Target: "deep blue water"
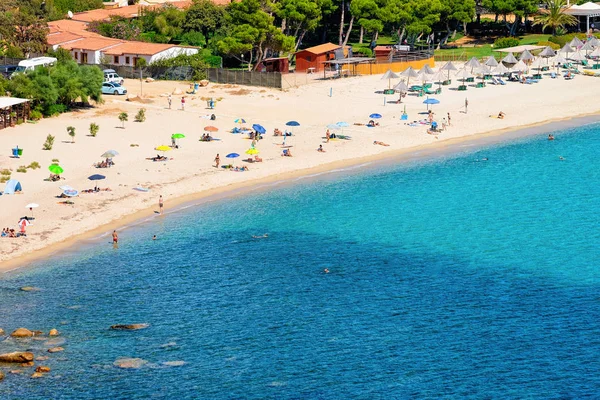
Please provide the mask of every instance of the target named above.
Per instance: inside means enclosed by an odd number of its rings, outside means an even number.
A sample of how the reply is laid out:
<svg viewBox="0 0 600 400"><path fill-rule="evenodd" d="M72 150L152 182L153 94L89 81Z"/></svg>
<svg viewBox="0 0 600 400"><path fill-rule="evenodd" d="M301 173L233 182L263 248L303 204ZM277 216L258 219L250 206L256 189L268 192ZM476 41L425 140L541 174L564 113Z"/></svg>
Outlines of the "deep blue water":
<svg viewBox="0 0 600 400"><path fill-rule="evenodd" d="M594 125L557 133L553 143L540 136L456 155L310 180L192 207L120 232L120 249L113 249L106 238L83 248L0 278L0 327L10 331L20 326L43 330L58 327L65 350L38 364L50 365L52 372L40 380L10 373L0 385L1 399L140 399L144 398L235 399L578 398L600 398L600 236L598 226L600 206L600 126ZM53 344L38 340L19 345L10 340L0 343L0 352L29 347L40 356ZM149 361L141 369L126 370L112 366L118 357L137 357ZM114 323L150 323L149 329L130 332L109 331ZM42 291L25 293L17 289L24 285L40 287ZM164 366L167 361L185 361L183 366ZM268 239L251 238L268 232Z"/></svg>

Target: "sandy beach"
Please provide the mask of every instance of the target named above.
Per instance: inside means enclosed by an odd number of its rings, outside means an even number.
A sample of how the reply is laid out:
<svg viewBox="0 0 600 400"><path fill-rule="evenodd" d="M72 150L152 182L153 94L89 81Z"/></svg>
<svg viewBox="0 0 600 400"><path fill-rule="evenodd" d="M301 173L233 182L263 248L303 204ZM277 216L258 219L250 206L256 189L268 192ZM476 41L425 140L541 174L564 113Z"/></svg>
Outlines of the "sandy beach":
<svg viewBox="0 0 600 400"><path fill-rule="evenodd" d="M525 126L599 113L600 106L591 101L600 86L600 79L580 75L571 81L546 77L532 86L509 82L506 86L470 87L466 93L444 87L439 104L432 106L437 122L450 112L452 124L437 136L427 134L427 125L410 126L399 118L406 107L409 122L426 118L425 98L407 95L401 104L385 103L383 94L374 93L388 87L379 75L320 82L287 91L211 84L194 95L186 95L185 111L181 110L181 95L173 95L172 109L168 109L165 94L177 89L188 90L188 84L181 82L161 82L143 83L144 103L126 100L125 96L104 96L105 103L92 109L66 114L34 124L28 123L0 131L0 169L12 169L12 178L21 181L24 190L21 194L0 196L0 225L16 229L20 217L32 214L24 205L34 202L40 206L32 211L35 218L25 238L0 238L0 271L28 265L30 261L61 249L78 239L127 224L134 219L157 214L159 195L163 196L167 209L192 199L259 183L386 157L397 157L419 148L443 147L449 143L492 132L500 133ZM256 123L263 125L268 131L257 145L263 163L242 162L252 144L248 136L230 132L238 118L246 119L246 128ZM273 128L286 129L285 122L296 120L301 125L292 129L294 135L286 139L294 157L282 157L282 137L273 136ZM163 163L146 159L157 155L156 146L171 144L172 133L182 133L187 137L178 141L180 148L164 153L170 159ZM61 185L68 185L80 191L98 186L112 190L81 194L71 199L74 204L61 204ZM346 121L350 126L338 131L352 139L324 141L326 125ZM44 181L49 175L48 167L56 158L64 169L63 180L56 182ZM102 161L100 155L111 148L119 152L111 168L95 168L92 164ZM215 154L220 154L221 163L248 167L249 171L237 172L214 167ZM204 127L210 125L220 129L214 135L219 141L200 142ZM371 129L354 123L367 124L371 113L381 113L380 126ZM140 93L140 81L130 80L125 83L131 96ZM48 152L41 148L48 133L56 136L54 148ZM42 168L24 173L16 172L17 168L37 161ZM132 122L139 108L145 108L147 119L142 123ZM88 136L91 121L101 126L97 137ZM24 150L21 159L12 158L10 150L17 145ZM117 117L122 110L130 113L124 129ZM206 98L220 99L214 110L207 109ZM76 127L75 144L67 133L66 126ZM93 182L87 179L92 174L103 174L107 179ZM230 153L240 153L240 158L229 159L224 156ZM501 111L507 115L504 119L491 118ZM398 100L396 96L385 96L388 102ZM374 141L384 142L390 146L373 145ZM469 101L468 112L464 108L465 96ZM148 192L137 191L136 187L149 188ZM323 145L325 152L317 152L318 145ZM218 117L213 122L208 117L213 113Z"/></svg>

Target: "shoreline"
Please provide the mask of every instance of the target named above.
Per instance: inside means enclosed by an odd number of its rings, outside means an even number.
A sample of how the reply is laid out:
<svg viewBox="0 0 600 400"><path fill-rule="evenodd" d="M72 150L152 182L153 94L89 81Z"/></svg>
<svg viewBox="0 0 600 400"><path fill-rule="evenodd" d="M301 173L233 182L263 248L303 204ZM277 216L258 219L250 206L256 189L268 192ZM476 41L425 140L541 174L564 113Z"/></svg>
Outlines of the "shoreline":
<svg viewBox="0 0 600 400"><path fill-rule="evenodd" d="M600 109L598 111L523 125L517 125L509 127L440 140L436 142L382 152L377 154L339 160L316 166L298 169L281 173L275 170L267 176L236 183L226 183L220 186L172 198L167 201L165 209L167 214L210 201L219 201L253 191L265 191L280 185L291 185L299 179L312 179L338 173L350 173L367 168L375 168L384 165L395 165L416 160L430 159L449 154L457 154L467 150L476 150L487 146L496 145L547 133L600 122ZM23 255L18 254L7 260L0 262L0 275L27 267L36 267L32 263L53 256L66 249L75 247L83 241L99 239L114 229L122 229L148 221L155 215L156 206L152 206L130 213L63 240L47 243L44 247Z"/></svg>

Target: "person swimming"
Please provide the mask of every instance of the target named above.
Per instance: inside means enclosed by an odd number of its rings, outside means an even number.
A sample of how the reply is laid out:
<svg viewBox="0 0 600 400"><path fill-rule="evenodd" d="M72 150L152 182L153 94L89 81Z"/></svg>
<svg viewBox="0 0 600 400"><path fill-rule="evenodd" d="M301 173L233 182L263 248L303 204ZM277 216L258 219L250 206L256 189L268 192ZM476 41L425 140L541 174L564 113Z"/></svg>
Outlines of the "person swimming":
<svg viewBox="0 0 600 400"><path fill-rule="evenodd" d="M252 238L258 239L261 238L268 238L268 233L266 233L264 234L259 236L257 235L252 235Z"/></svg>
<svg viewBox="0 0 600 400"><path fill-rule="evenodd" d="M553 135L551 134L548 135L548 140L554 140L555 139Z"/></svg>

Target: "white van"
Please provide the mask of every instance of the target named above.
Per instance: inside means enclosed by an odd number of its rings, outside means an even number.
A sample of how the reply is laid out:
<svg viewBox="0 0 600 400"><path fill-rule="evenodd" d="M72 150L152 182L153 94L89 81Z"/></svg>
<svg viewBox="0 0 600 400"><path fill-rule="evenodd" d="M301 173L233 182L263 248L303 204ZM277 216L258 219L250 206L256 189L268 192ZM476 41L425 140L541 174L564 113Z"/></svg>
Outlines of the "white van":
<svg viewBox="0 0 600 400"><path fill-rule="evenodd" d="M32 71L37 68L43 66L48 66L53 65L57 62L57 58L51 57L35 57L37 58L26 59L19 62L17 67L15 71L12 75L19 73L22 73L28 71Z"/></svg>
<svg viewBox="0 0 600 400"><path fill-rule="evenodd" d="M121 85L124 83L124 79L117 74L115 70L111 69L105 69L104 71L103 69L104 78L104 82L106 83L110 82L111 83L117 83Z"/></svg>

